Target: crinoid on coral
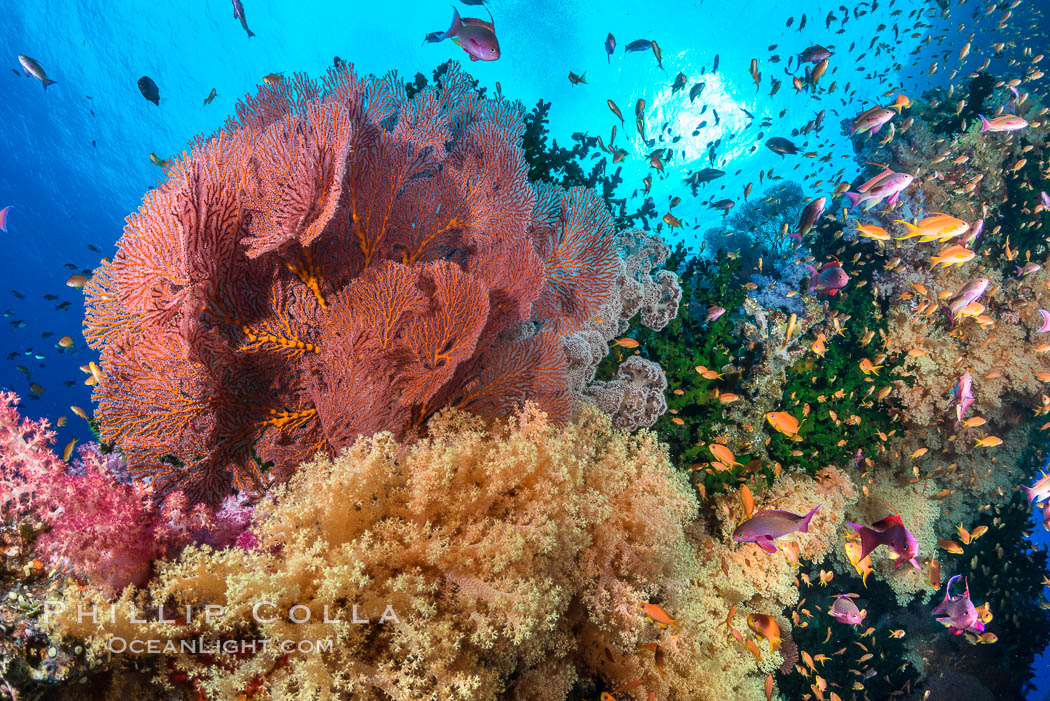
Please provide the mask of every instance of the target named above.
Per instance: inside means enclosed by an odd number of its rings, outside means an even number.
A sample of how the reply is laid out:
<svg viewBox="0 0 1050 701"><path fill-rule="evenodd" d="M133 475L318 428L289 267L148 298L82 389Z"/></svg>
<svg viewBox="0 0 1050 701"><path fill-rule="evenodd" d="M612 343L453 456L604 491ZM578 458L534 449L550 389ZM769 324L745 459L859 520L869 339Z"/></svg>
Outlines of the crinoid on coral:
<svg viewBox="0 0 1050 701"><path fill-rule="evenodd" d="M135 475L151 480L160 494L181 488L191 501L217 502L234 488L257 488L286 477L296 464L320 451L333 453L363 435L386 429L401 435L417 430L441 407L454 406L488 417L503 416L529 398L561 422L570 416L570 396L562 337L582 327L612 292L618 263L611 220L600 196L588 189L529 184L521 147L522 105L479 96L469 77L453 64L440 74L440 85L420 88L409 99L396 75L364 78L344 66L331 69L320 85L303 75L266 85L240 103L223 131L198 143L166 169L166 178L128 219L116 256L98 269L87 288L86 338L102 354L95 396L102 440L119 445Z"/></svg>
<svg viewBox="0 0 1050 701"><path fill-rule="evenodd" d="M359 439L334 460L318 455L257 506L252 526L261 546L253 550L195 548L163 566L143 597L124 594L114 619L78 620L77 609L103 603L97 590L65 589L64 609L50 619L53 630L86 643L92 655L104 655L111 638L221 641L269 638L273 645L254 654L169 654L157 665L163 681L168 664L187 673L200 694L227 699L254 688L266 698L445 699L566 698L577 679L593 679L614 689L644 674L651 689L677 684L681 699L691 695L683 677L700 659L675 657L673 678L664 682L635 650L654 630L638 610L641 602L666 602L689 580L696 563L685 536L684 525L695 516L696 503L684 478L671 468L665 450L648 431L633 436L613 429L609 418L588 406L568 426L560 427L532 404L510 419L489 426L471 414L449 410L433 417L428 438L403 446L389 432ZM209 603L224 608L209 624L200 616L176 625L159 622L155 607L171 602L200 608ZM278 641L333 640L330 653L281 658ZM127 606L135 606L148 623L132 625ZM698 630L689 633L690 645L706 645ZM259 616L252 613L259 601L273 602ZM288 614L299 618L309 612L312 620L297 626Z"/></svg>

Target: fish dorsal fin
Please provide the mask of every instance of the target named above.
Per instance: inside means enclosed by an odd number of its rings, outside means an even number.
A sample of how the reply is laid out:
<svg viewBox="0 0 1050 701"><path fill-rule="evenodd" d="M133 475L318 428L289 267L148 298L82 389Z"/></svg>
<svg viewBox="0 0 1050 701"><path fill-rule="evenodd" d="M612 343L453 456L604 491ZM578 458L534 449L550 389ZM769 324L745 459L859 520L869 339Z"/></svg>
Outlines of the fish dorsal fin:
<svg viewBox="0 0 1050 701"><path fill-rule="evenodd" d="M903 520L898 511L890 504L884 500L876 497L871 498L882 503L889 507L893 512L901 523L903 523Z"/></svg>

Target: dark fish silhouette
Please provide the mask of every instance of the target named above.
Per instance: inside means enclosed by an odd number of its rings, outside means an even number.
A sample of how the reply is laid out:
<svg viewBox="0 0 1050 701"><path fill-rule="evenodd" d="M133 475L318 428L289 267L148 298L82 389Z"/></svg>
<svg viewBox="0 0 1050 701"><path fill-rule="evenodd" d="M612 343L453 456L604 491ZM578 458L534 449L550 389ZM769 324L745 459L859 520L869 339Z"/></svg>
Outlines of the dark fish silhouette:
<svg viewBox="0 0 1050 701"><path fill-rule="evenodd" d="M776 153L782 156L790 154L796 154L798 151L797 146L787 139L782 137L772 137L765 142L766 146Z"/></svg>
<svg viewBox="0 0 1050 701"><path fill-rule="evenodd" d="M159 90L155 82L148 76L143 76L137 80L138 87L143 96L149 101L159 106Z"/></svg>
<svg viewBox="0 0 1050 701"><path fill-rule="evenodd" d="M616 45L616 41L612 33L609 33L605 41L605 49L607 53L607 63L611 63L611 56L615 49Z"/></svg>
<svg viewBox="0 0 1050 701"><path fill-rule="evenodd" d="M630 42L625 48L625 52L633 52L647 50L651 48L651 40L645 39L641 39Z"/></svg>
<svg viewBox="0 0 1050 701"><path fill-rule="evenodd" d="M246 32L249 38L256 36L247 26L243 3L239 0L232 0L234 11L234 18L239 20L242 27Z"/></svg>

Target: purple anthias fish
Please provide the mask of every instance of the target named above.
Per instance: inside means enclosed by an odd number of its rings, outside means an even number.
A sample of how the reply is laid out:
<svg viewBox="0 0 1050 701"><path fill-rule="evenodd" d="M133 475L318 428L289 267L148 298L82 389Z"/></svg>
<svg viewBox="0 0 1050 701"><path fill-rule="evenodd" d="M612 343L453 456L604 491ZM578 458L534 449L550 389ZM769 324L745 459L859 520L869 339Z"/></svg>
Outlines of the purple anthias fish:
<svg viewBox="0 0 1050 701"><path fill-rule="evenodd" d="M960 244L972 248L972 245L982 233L984 226L984 219L982 218L974 222L971 227L969 232L960 240Z"/></svg>
<svg viewBox="0 0 1050 701"><path fill-rule="evenodd" d="M861 203L867 211L885 199L890 207L895 206L901 193L914 182L914 176L904 173L894 173L878 181L879 182L865 192L858 193L848 192L844 193L849 201L851 210Z"/></svg>
<svg viewBox="0 0 1050 701"><path fill-rule="evenodd" d="M1050 194L1044 191L1040 191L1040 202L1043 207L1050 209Z"/></svg>
<svg viewBox="0 0 1050 701"><path fill-rule="evenodd" d="M1027 498L1029 507L1034 503L1040 503L1045 502L1050 506L1050 478L1050 474L1044 474L1041 478L1034 483L1031 487L1022 485L1022 489L1025 493Z"/></svg>
<svg viewBox="0 0 1050 701"><path fill-rule="evenodd" d="M990 120L983 115L978 115L981 122L981 128L980 133L993 132L1010 132L1023 129L1028 126L1028 122L1019 116L1007 114Z"/></svg>
<svg viewBox="0 0 1050 701"><path fill-rule="evenodd" d="M472 61L494 61L500 58L500 48L495 33L493 23L476 18L461 18L457 10L453 8L453 18L450 28L444 32L435 32L427 35L426 42L438 42L450 38L470 55Z"/></svg>
<svg viewBox="0 0 1050 701"><path fill-rule="evenodd" d="M1016 112L1017 105L1020 98L1020 94L1016 87L1011 85L1007 87L1011 92L1013 96L1007 106L1007 111L1012 112Z"/></svg>
<svg viewBox="0 0 1050 701"><path fill-rule="evenodd" d="M803 517L787 511L777 510L761 510L757 512L749 519L740 524L733 533L733 540L739 542L753 542L766 551L772 553L776 552L775 541L794 539L796 533L808 533L809 525L816 511L820 508L819 504Z"/></svg>
<svg viewBox="0 0 1050 701"><path fill-rule="evenodd" d="M962 596L951 597L950 592L952 584L962 575L955 575L948 580L944 600L930 612L935 616L939 616L936 620L951 629L953 635L958 635L964 632L980 633L984 632L984 624L979 619L978 613L971 600L967 582L965 592Z"/></svg>
<svg viewBox="0 0 1050 701"><path fill-rule="evenodd" d="M855 626L860 624L866 616L866 610L860 610L852 600L852 595L848 594L842 594L837 597L830 610L830 615L842 623Z"/></svg>
<svg viewBox="0 0 1050 701"><path fill-rule="evenodd" d="M826 292L829 296L833 296L849 282L849 278L838 261L833 261L825 264L819 271L812 266L806 265L810 272L810 278L809 291L814 292Z"/></svg>
<svg viewBox="0 0 1050 701"><path fill-rule="evenodd" d="M988 286L990 282L988 278L979 278L968 283L961 288L951 297L943 308L950 321L954 324L955 316L963 309L981 297Z"/></svg>
<svg viewBox="0 0 1050 701"><path fill-rule="evenodd" d="M1029 260L1024 266L1015 266L1018 279L1034 273L1042 269L1042 266Z"/></svg>
<svg viewBox="0 0 1050 701"><path fill-rule="evenodd" d="M704 319L704 323L709 323L713 322L722 316L726 310L722 307L715 305L713 305L708 308Z"/></svg>
<svg viewBox="0 0 1050 701"><path fill-rule="evenodd" d="M971 375L968 370L959 378L949 395L953 400L955 406L957 418L956 424L960 423L965 413L975 400L972 389L973 380Z"/></svg>
<svg viewBox="0 0 1050 701"><path fill-rule="evenodd" d="M824 212L827 199L826 197L820 197L809 202L801 213L797 231L788 235L800 244L803 236L805 236L820 218Z"/></svg>
<svg viewBox="0 0 1050 701"><path fill-rule="evenodd" d="M878 133L884 125L890 121L896 116L896 112L879 107L875 107L865 111L856 117L852 123L850 129L850 135L860 134L869 131L873 135Z"/></svg>
<svg viewBox="0 0 1050 701"><path fill-rule="evenodd" d="M809 47L799 54L798 59L800 63L811 63L815 64L831 56L833 52L822 46L818 45L814 45Z"/></svg>
<svg viewBox="0 0 1050 701"><path fill-rule="evenodd" d="M903 524L902 520L897 516L888 516L868 526L847 522L850 526L854 527L860 537L861 547L861 553L858 559L862 560L866 557L880 545L885 545L891 549L897 557L895 569L905 562L909 562L917 569L921 569L916 559L919 554L918 542Z"/></svg>

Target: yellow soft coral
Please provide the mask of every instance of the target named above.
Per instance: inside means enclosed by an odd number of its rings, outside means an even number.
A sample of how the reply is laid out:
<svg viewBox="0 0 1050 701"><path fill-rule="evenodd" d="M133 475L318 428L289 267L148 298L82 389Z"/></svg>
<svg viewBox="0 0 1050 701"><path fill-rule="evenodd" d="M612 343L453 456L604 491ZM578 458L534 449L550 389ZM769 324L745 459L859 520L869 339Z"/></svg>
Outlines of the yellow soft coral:
<svg viewBox="0 0 1050 701"><path fill-rule="evenodd" d="M664 637L667 659L666 672L646 688L656 690L658 698L706 701L762 698L764 677L783 663L779 653L770 655L764 643L760 662L738 644L729 629L736 628L746 636L755 639L746 629L745 616L751 612L776 615L783 633L790 633L790 626L779 614L799 601L795 567L781 551L770 555L751 543L733 543L729 535L745 514L735 493L718 497L716 512L726 515L712 534L695 523L688 535L697 551L697 566L687 583L668 592L669 606L686 621L680 634ZM804 513L820 502L821 508L813 520L808 534L799 535L801 557L820 562L839 542L845 509L858 495L849 477L839 468L826 467L813 478L794 472L785 474L756 504L756 508L772 508ZM727 617L734 604L738 610L727 627Z"/></svg>
<svg viewBox="0 0 1050 701"><path fill-rule="evenodd" d="M612 430L609 418L587 407L573 424L559 429L532 406L511 420L489 428L470 415L446 413L430 421L430 436L407 448L386 433L359 440L334 461L320 457L300 467L293 478L257 510L254 528L261 545L256 551L193 549L162 567L148 591L137 596L145 618L155 618L156 606L224 606L210 623L131 625L123 607L114 618L78 622L72 612L98 595L69 589L66 614L51 617L54 630L89 642L99 655L113 635L135 638L300 641L332 639L331 652L282 656L274 648L245 657L221 654L211 661L183 653L171 656L210 697L229 698L250 689L268 698L492 699L510 694L525 698L564 699L579 676L601 678L613 688L646 671L635 647L656 629L640 615L639 602L660 602L677 616L667 597L671 588L684 586L696 568L683 528L697 508L686 481L670 467L665 448L647 431L633 436ZM289 611L298 604L311 615L309 623L291 623ZM261 610L263 621L253 621L252 608L260 602L273 602ZM379 616L393 612L400 621L377 624Z"/></svg>

